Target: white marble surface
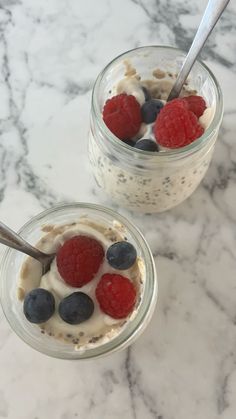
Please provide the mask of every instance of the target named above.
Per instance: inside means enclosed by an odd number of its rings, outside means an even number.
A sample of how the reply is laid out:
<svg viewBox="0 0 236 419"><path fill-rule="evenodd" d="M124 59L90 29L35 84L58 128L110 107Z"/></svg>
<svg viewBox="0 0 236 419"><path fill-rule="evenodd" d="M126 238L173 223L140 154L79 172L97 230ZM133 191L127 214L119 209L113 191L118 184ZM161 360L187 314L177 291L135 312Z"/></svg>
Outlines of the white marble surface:
<svg viewBox="0 0 236 419"><path fill-rule="evenodd" d="M225 116L212 164L203 183L189 200L172 211L156 216L136 216L120 209L121 213L131 217L142 230L151 245L157 264L159 280L159 303L151 324L139 340L128 350L100 360L84 362L73 362L50 359L27 347L10 329L2 313L0 313L0 418L15 419L210 419L234 419L236 415L236 185L236 146L235 142L236 116L235 97L236 93L236 2L232 1L204 49L202 57L214 72L222 87L225 100ZM85 2L69 0L0 0L0 219L14 228L18 228L33 215L60 201L89 201L114 206L99 195L89 171L86 151L91 89L96 76L105 64L116 55L135 46L151 44L168 44L187 49L194 34L206 1L188 0L89 0Z"/></svg>

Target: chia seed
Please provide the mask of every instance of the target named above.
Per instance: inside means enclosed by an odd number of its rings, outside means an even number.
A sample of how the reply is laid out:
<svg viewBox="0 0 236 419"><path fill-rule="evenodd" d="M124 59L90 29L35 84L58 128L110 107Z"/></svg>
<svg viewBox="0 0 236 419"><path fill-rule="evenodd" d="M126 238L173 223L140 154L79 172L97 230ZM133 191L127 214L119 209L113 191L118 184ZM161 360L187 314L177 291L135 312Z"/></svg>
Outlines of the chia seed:
<svg viewBox="0 0 236 419"><path fill-rule="evenodd" d="M89 343L96 343L100 338L100 336L94 336L96 337L92 337L89 341Z"/></svg>
<svg viewBox="0 0 236 419"><path fill-rule="evenodd" d="M135 165L135 167L140 169L144 169L146 168L142 165Z"/></svg>

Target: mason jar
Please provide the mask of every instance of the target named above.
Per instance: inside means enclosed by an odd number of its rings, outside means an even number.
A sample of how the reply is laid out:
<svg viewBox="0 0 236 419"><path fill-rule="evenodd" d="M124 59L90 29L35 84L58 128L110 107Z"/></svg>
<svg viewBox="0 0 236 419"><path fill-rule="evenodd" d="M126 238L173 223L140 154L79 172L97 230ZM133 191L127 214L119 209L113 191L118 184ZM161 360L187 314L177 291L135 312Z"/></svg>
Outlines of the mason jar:
<svg viewBox="0 0 236 419"><path fill-rule="evenodd" d="M142 261L142 291L137 307L128 320L118 333L112 338L108 339L94 347L89 347L81 351L77 350L75 345L71 342L69 343L46 334L42 334L39 326L27 321L23 312L23 303L18 297L17 293L19 276L22 265L25 259L25 255L9 247L2 256L0 267L0 295L2 307L9 324L20 338L33 348L47 355L58 358L67 359L83 359L99 357L125 348L132 343L144 330L147 326L153 314L157 298L157 279L156 275L155 264L149 247L141 232L131 223L125 218L119 214L107 208L95 204L79 203L58 205L35 216L20 229L19 234L27 241L34 245L37 244L42 237L42 226L49 225L58 226L56 225L69 224L78 221L81 216L85 216L109 228L114 226L114 222L119 224L125 233L127 240L133 244L137 251L137 255Z"/></svg>
<svg viewBox="0 0 236 419"><path fill-rule="evenodd" d="M154 153L133 148L117 138L107 127L103 121L102 112L106 100L112 96L116 85L124 76L126 64L135 69L142 80L153 78L153 71L157 69L164 73L167 81L173 80L173 75L178 74L186 54L177 48L158 46L148 46L131 50L119 56L109 63L99 75L93 88L91 114L91 121L89 139L89 158L91 165L91 169L97 184L110 198L121 206L137 211L152 213L165 211L181 203L193 193L205 175L211 161L223 113L223 103L221 90L216 79L208 67L200 61L195 62L188 79L188 86L204 98L208 107L212 109L213 119L202 136L187 146L176 149L167 149Z"/></svg>

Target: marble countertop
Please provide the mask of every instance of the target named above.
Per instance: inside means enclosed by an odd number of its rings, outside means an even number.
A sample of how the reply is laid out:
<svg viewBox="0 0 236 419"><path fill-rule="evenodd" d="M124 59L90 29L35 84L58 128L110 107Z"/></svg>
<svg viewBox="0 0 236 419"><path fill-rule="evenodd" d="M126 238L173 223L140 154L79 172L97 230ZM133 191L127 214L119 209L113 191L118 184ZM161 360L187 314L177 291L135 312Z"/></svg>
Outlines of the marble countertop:
<svg viewBox="0 0 236 419"><path fill-rule="evenodd" d="M148 216L135 215L117 207L100 195L90 174L86 151L91 89L98 72L115 56L127 49L148 44L166 44L188 49L207 1L187 0L99 0L76 1L70 0L0 0L0 219L16 230L32 216L60 201L89 201L104 204L114 208L132 219L141 228L149 242L156 260L159 280L159 302L151 324L137 342L127 350L100 360L81 362L74 362L51 359L31 349L12 332L1 311L0 321L0 418L15 419L218 419L234 419L236 415L236 148L235 140L236 116L235 98L236 86L236 3L232 1L204 49L202 57L218 78L224 94L225 112L222 127L211 166L202 184L190 199L175 209L160 215Z"/></svg>

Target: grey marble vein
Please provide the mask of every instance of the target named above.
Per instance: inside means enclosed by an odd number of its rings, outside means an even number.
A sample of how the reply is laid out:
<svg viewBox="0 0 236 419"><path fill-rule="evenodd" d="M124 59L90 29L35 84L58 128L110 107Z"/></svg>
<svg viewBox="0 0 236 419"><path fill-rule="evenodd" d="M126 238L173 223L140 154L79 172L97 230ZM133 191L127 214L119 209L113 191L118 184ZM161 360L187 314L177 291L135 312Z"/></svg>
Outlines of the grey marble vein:
<svg viewBox="0 0 236 419"><path fill-rule="evenodd" d="M127 378L127 380L130 396L131 403L132 417L135 419L137 418L135 403L134 384L132 375L131 356L131 348L128 348L126 352L125 367L126 374Z"/></svg>
<svg viewBox="0 0 236 419"><path fill-rule="evenodd" d="M201 14L203 14L204 8L207 2L203 1L198 4L188 1L187 2L179 1L174 2L170 0L154 0L148 2L144 0L132 0L132 2L141 7L150 20L150 29L153 31L158 31L158 26L168 24L168 27L173 34L175 43L180 49L187 51L191 44L197 29L197 23L200 23ZM235 45L232 46L234 52L230 58L224 56L224 50L219 46L219 51L215 50L216 40L219 33L223 34L227 31L234 38L236 30L234 23L236 15L235 10L229 7L216 27L213 33L207 42L201 55L203 59L209 58L218 62L224 66L229 67L235 70ZM196 15L197 17L195 27L190 26L185 28L182 23L182 17Z"/></svg>
<svg viewBox="0 0 236 419"><path fill-rule="evenodd" d="M24 108L25 102L26 91L23 90L22 95L22 103L20 108L15 101L12 83L12 75L11 66L9 58L9 48L6 33L8 25L14 26L12 18L12 13L9 9L2 8L6 15L6 18L0 29L0 40L3 47L2 72L8 95L8 108L9 110L8 123L10 122L16 134L14 147L19 142L19 152L14 155L10 149L7 153L5 148L3 156L6 160L6 154L10 152L11 156L11 163L4 169L4 164L2 164L2 171L4 170L3 177L7 178L8 174L8 170L14 168L14 170L17 175L17 184L34 195L39 201L43 207L47 207L57 202L56 198L49 188L46 188L44 182L36 175L34 173L32 168L28 162L26 157L28 153L27 138L26 140L27 129L24 125L21 119L21 114ZM1 188L1 193L0 197L3 197L5 188ZM11 4L15 5L16 3Z"/></svg>

